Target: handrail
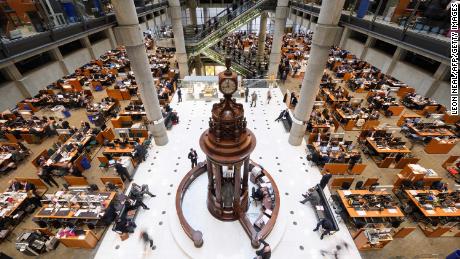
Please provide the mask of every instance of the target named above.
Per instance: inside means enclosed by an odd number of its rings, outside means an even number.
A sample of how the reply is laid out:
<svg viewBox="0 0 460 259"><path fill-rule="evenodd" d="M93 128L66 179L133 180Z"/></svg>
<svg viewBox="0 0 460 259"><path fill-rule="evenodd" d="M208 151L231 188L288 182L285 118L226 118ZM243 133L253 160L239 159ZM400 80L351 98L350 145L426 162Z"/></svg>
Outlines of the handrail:
<svg viewBox="0 0 460 259"><path fill-rule="evenodd" d="M422 52L439 60L450 62L450 42L446 41L441 41L433 37L430 37L423 34L411 31L403 31L403 29L381 23L375 23L371 27L372 21L358 18L346 13L342 13L339 24L343 26L347 26L355 30L364 32L376 37L381 37L398 43L411 49L417 49ZM292 9L308 13L312 15L319 15L320 8L319 7L291 1L290 2Z"/></svg>
<svg viewBox="0 0 460 259"><path fill-rule="evenodd" d="M195 247L201 247L203 244L203 235L201 231L195 229L189 224L184 215L182 208L182 204L184 196L187 190L194 180L200 176L207 171L207 163L200 163L187 173L180 183L177 189L175 202L176 210L181 225L183 229L186 234L194 243Z"/></svg>
<svg viewBox="0 0 460 259"><path fill-rule="evenodd" d="M225 58L219 53L212 48L209 48L204 51L204 53L205 55L219 63L223 65L225 62ZM246 76L248 75L252 75L253 72L249 69L242 65L237 62L233 62L233 68L238 72Z"/></svg>
<svg viewBox="0 0 460 259"><path fill-rule="evenodd" d="M2 41L0 45L0 64L8 61L22 55L35 52L48 47L54 44L59 44L73 38L77 38L92 32L98 31L116 24L115 13L108 13L106 16L70 24L35 34L30 36L15 40ZM148 13L153 12L167 8L168 2L163 0L162 2L137 8L138 16L142 16Z"/></svg>
<svg viewBox="0 0 460 259"><path fill-rule="evenodd" d="M236 9L225 15L219 18L213 23L208 26L203 30L202 30L197 34L190 38L186 38L185 41L187 43L194 43L199 42L206 38L213 36L215 32L228 25L230 21L234 20L238 16L246 12L247 11L259 6L267 0L259 0L257 1L249 1L245 4L241 5ZM222 25L224 27L218 27Z"/></svg>

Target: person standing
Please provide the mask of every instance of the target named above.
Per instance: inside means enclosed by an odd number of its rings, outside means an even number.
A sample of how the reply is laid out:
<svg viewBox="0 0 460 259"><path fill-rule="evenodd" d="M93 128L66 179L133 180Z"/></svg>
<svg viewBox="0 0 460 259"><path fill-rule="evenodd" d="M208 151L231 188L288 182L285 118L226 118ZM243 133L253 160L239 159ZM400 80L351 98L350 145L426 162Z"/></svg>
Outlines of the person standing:
<svg viewBox="0 0 460 259"><path fill-rule="evenodd" d="M178 102L182 102L182 94L180 86L177 91L178 97Z"/></svg>
<svg viewBox="0 0 460 259"><path fill-rule="evenodd" d="M42 166L39 170L38 174L39 178L40 178L51 187L53 187L53 183L56 187L59 187L59 185L54 179L51 175L51 173L48 167L44 166Z"/></svg>
<svg viewBox="0 0 460 259"><path fill-rule="evenodd" d="M247 104L248 100L249 92L249 89L246 85L245 92L245 101Z"/></svg>
<svg viewBox="0 0 460 259"><path fill-rule="evenodd" d="M332 174L328 173L327 171L326 174L323 175L321 179L319 184L321 189L324 189L325 188L332 177Z"/></svg>
<svg viewBox="0 0 460 259"><path fill-rule="evenodd" d="M197 166L197 162L198 156L196 150L195 151L192 147L189 152L188 157L191 161L191 166L192 168L196 166Z"/></svg>
<svg viewBox="0 0 460 259"><path fill-rule="evenodd" d="M134 142L135 156L138 162L142 162L146 160L145 159L147 153L146 149L143 145L138 143L139 142Z"/></svg>
<svg viewBox="0 0 460 259"><path fill-rule="evenodd" d="M114 166L115 166L116 171L121 178L123 182L127 180L126 179L131 182L132 180L127 169L121 163L117 161Z"/></svg>
<svg viewBox="0 0 460 259"><path fill-rule="evenodd" d="M269 104L272 97L271 91L272 90L268 89L267 94L267 104Z"/></svg>
<svg viewBox="0 0 460 259"><path fill-rule="evenodd" d="M254 90L251 96L251 102L250 107L256 107L257 95L257 94Z"/></svg>
<svg viewBox="0 0 460 259"><path fill-rule="evenodd" d="M156 246L154 245L153 240L148 234L146 231L141 231L140 233L140 237L144 244L144 251L146 251L148 245L152 250L155 250Z"/></svg>

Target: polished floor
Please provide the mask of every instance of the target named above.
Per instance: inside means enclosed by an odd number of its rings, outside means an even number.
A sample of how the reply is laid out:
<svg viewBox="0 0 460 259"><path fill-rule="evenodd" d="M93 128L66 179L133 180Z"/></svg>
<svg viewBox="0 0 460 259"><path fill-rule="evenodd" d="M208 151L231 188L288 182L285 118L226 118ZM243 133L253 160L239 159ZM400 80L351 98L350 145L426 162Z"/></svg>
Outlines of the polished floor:
<svg viewBox="0 0 460 259"><path fill-rule="evenodd" d="M238 222L222 222L213 218L206 209L206 179L199 178L192 185L184 200L184 210L192 225L204 233L204 246L196 249L182 230L177 217L174 204L176 189L180 181L190 168L190 162L187 158L188 149L192 147L198 150L200 162L206 158L199 149L198 140L202 132L207 128L212 102L199 101L186 101L179 104L174 100L173 105L180 115L181 122L168 133L170 141L168 145L151 149L147 160L137 170L134 181L138 183L149 184L157 198L146 198L146 204L152 209L145 211L141 210L136 219L137 227L136 232L128 239L122 242L116 232L108 231L101 242L95 258L125 257L138 258L153 256L159 258L253 258L255 253L247 236ZM312 231L317 222L313 209L308 205L303 205L298 202L306 189L318 183L320 178L319 170L309 165L305 158L304 146L292 147L287 142L288 135L281 123L273 123L274 120L283 107L281 92L275 88L272 103L266 104L265 99L267 89L256 89L259 95L257 107L249 109L249 104L245 104L245 112L248 122L248 128L254 131L257 138L257 145L251 157L256 162L264 166L273 176L280 190L281 196L281 213L274 229L266 241L271 244L273 252L272 258L309 258L331 258L325 251L334 252L337 245L349 244L338 253L339 258L361 258L344 224L340 223L340 231L321 240L318 232ZM144 249L138 233L145 229L153 238L156 246L155 250Z"/></svg>

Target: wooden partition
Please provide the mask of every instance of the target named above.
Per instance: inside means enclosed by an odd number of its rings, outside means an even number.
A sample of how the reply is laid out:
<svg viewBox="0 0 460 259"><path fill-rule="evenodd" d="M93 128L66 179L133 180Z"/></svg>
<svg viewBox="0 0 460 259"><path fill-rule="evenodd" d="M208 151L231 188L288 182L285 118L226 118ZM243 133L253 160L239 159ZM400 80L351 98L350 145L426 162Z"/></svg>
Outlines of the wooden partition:
<svg viewBox="0 0 460 259"><path fill-rule="evenodd" d="M81 164L81 161L85 158L89 161L91 162L91 159L87 154L83 153L82 155L81 153L73 163L74 166L78 168L78 170L80 170L82 172L86 170Z"/></svg>
<svg viewBox="0 0 460 259"><path fill-rule="evenodd" d="M397 93L397 96L401 98L408 94L409 93L414 93L415 91L415 89L411 87L400 87Z"/></svg>
<svg viewBox="0 0 460 259"><path fill-rule="evenodd" d="M378 183L379 178L367 178L363 185L363 188L367 188L376 183Z"/></svg>
<svg viewBox="0 0 460 259"><path fill-rule="evenodd" d="M372 129L378 126L380 122L379 120L365 120L367 121L363 124L362 129Z"/></svg>
<svg viewBox="0 0 460 259"><path fill-rule="evenodd" d="M19 177L15 177L14 179L20 182L24 181L30 183L34 184L36 188L36 192L39 196L43 196L48 190L48 188L44 182L41 179L37 178Z"/></svg>
<svg viewBox="0 0 460 259"><path fill-rule="evenodd" d="M454 124L460 121L460 115L451 115L447 113L445 113L443 119L443 121L447 124Z"/></svg>
<svg viewBox="0 0 460 259"><path fill-rule="evenodd" d="M31 103L27 102L19 102L21 103L17 103L18 109L21 110L26 110L30 111L34 113L40 110L40 108L36 107Z"/></svg>
<svg viewBox="0 0 460 259"><path fill-rule="evenodd" d="M395 168L399 169L403 169L406 165L411 164L415 164L421 159L417 158L401 158L397 163L395 166Z"/></svg>
<svg viewBox="0 0 460 259"><path fill-rule="evenodd" d="M355 164L352 169L351 168L350 174L356 175L360 175L365 169L367 165L365 164Z"/></svg>
<svg viewBox="0 0 460 259"><path fill-rule="evenodd" d="M394 235L393 234L393 238L403 238L407 236L411 233L417 228L415 227L403 227L399 229L398 229Z"/></svg>
<svg viewBox="0 0 460 259"><path fill-rule="evenodd" d="M115 136L112 130L113 129L108 128L106 129L102 132L102 133L105 139L109 139L107 140L111 141L115 139Z"/></svg>
<svg viewBox="0 0 460 259"><path fill-rule="evenodd" d="M39 166L38 162L37 162L40 157L42 156L46 159L50 158L49 157L48 152L47 150L43 150L40 154L35 157L31 162L34 166L38 168Z"/></svg>
<svg viewBox="0 0 460 259"><path fill-rule="evenodd" d="M455 146L458 142L457 139L445 140L439 140L435 138L432 138L429 143L425 146L424 151L429 154L446 154L450 152Z"/></svg>
<svg viewBox="0 0 460 259"><path fill-rule="evenodd" d="M350 183L350 187L354 180L354 177L334 177L331 182L330 185L331 188L336 189L341 187L343 183L347 182Z"/></svg>
<svg viewBox="0 0 460 259"><path fill-rule="evenodd" d="M66 181L69 186L88 186L89 184L85 177L68 176L63 176L64 180Z"/></svg>
<svg viewBox="0 0 460 259"><path fill-rule="evenodd" d="M101 177L100 179L103 184L106 185L107 183L111 183L118 187L121 192L123 192L125 190L125 186L124 183L120 177Z"/></svg>
<svg viewBox="0 0 460 259"><path fill-rule="evenodd" d="M325 164L321 173L323 174L327 173L334 174L339 174L343 175L344 174L348 174L348 172L349 164L331 163L327 163L329 164Z"/></svg>
<svg viewBox="0 0 460 259"><path fill-rule="evenodd" d="M392 116L397 116L401 115L401 114L403 111L405 107L403 106L389 106L387 110L392 112Z"/></svg>
<svg viewBox="0 0 460 259"><path fill-rule="evenodd" d="M132 126L133 122L131 117L127 116L117 116L116 118L112 119L111 120L112 126L115 128L128 128Z"/></svg>

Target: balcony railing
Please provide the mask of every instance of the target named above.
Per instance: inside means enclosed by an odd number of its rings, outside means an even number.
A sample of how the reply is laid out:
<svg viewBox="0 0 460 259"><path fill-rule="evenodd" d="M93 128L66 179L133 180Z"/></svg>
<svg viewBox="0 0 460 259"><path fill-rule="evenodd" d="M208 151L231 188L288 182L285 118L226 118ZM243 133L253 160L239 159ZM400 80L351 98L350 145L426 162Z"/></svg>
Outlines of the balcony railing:
<svg viewBox="0 0 460 259"><path fill-rule="evenodd" d="M8 59L23 54L35 51L53 44L72 38L77 38L83 35L94 31L98 31L116 24L116 18L114 13L110 13L101 17L89 19L55 28L42 32L30 35L30 36L14 40L0 40L0 63L4 62ZM139 16L143 16L147 13L159 11L166 8L168 5L167 1L163 1L155 4L150 4L135 8Z"/></svg>
<svg viewBox="0 0 460 259"><path fill-rule="evenodd" d="M349 27L355 30L365 32L372 36L380 36L382 37L406 46L412 48L428 53L437 57L440 59L450 59L450 42L424 33L417 32L416 30L400 27L396 24L392 24L381 21L378 21L374 19L365 19L356 17L351 13L347 11L343 11L341 16L340 23L341 25ZM319 16L320 6L290 1L290 3L293 10L304 12L314 16Z"/></svg>

